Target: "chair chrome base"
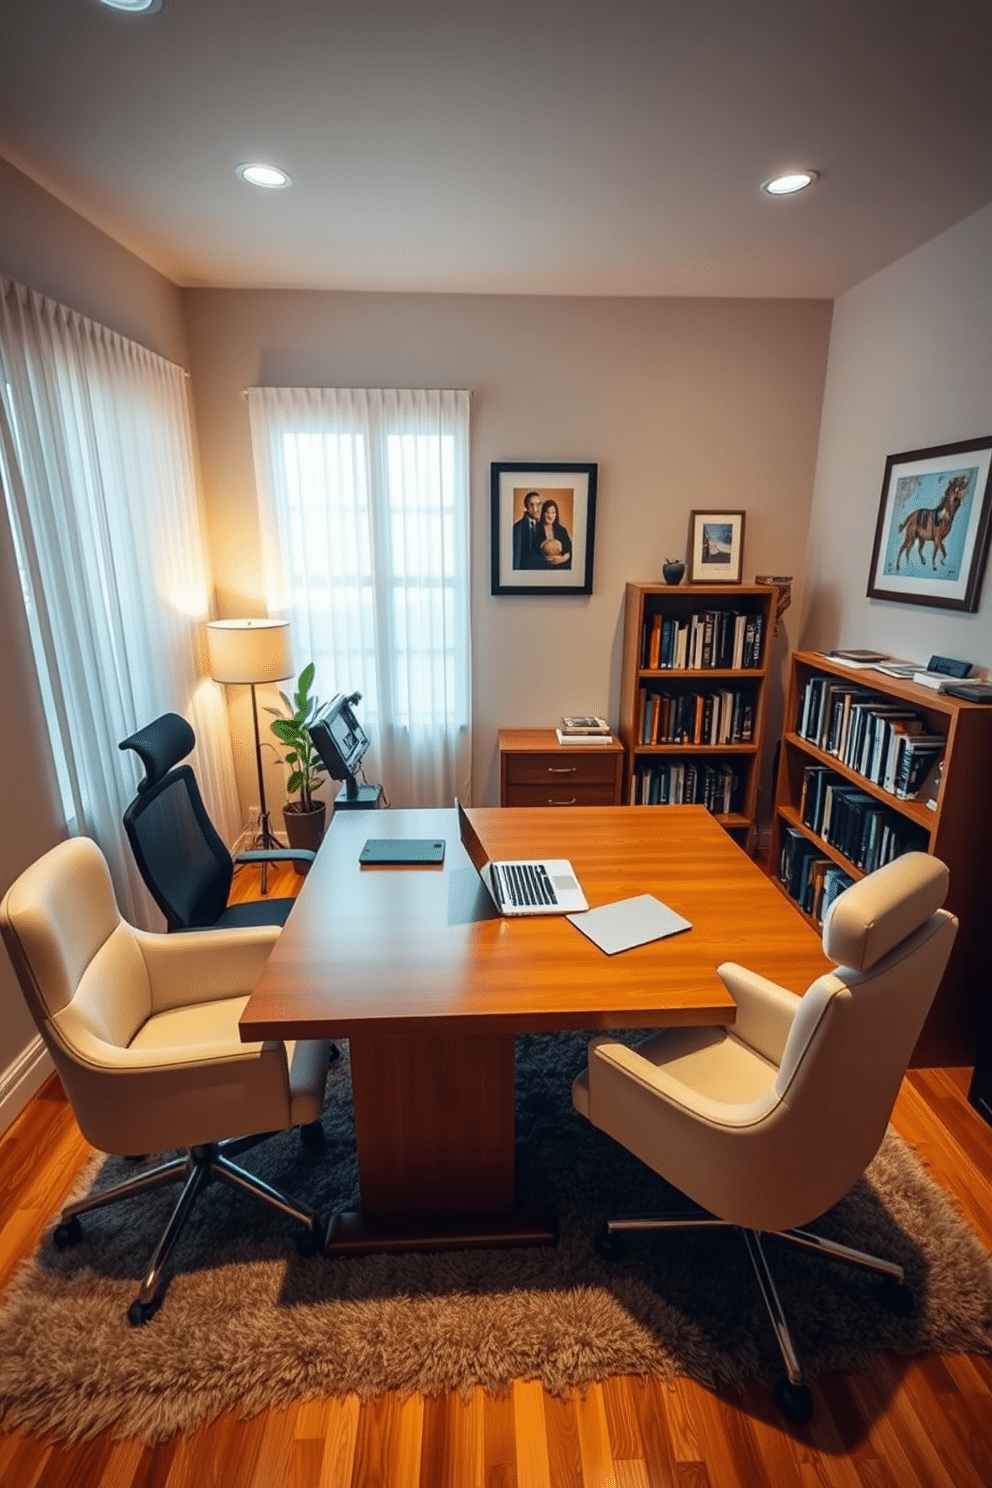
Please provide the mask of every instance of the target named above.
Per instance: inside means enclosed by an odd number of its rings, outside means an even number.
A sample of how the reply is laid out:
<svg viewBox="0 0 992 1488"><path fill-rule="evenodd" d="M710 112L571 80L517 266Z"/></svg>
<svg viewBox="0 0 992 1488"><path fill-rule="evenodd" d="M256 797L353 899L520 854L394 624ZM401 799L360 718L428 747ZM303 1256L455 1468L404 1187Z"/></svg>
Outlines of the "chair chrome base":
<svg viewBox="0 0 992 1488"><path fill-rule="evenodd" d="M128 1310L128 1322L138 1327L149 1321L161 1304L166 1287L163 1270L199 1194L212 1181L222 1182L301 1222L305 1227L296 1244L301 1255L315 1255L324 1247L324 1227L315 1213L295 1203L230 1159L264 1139L265 1134L194 1146L182 1156L170 1160L132 1178L71 1203L64 1207L53 1237L59 1250L79 1242L84 1234L78 1216L172 1183L183 1182L183 1187L170 1218L154 1252L138 1293Z"/></svg>
<svg viewBox="0 0 992 1488"><path fill-rule="evenodd" d="M745 1228L716 1217L703 1210L690 1210L663 1215L609 1219L597 1240L597 1250L604 1259L618 1259L622 1248L620 1237L626 1233L698 1228L735 1228L741 1232L773 1328L786 1371L786 1378L776 1386L775 1395L779 1407L788 1418L797 1422L807 1421L812 1413L812 1396L803 1378L780 1299L766 1259L763 1240L768 1235L803 1248L814 1250L848 1264L882 1275L885 1279L879 1297L883 1304L901 1315L911 1315L913 1308L913 1294L905 1284L903 1268L894 1263L801 1229L768 1232Z"/></svg>

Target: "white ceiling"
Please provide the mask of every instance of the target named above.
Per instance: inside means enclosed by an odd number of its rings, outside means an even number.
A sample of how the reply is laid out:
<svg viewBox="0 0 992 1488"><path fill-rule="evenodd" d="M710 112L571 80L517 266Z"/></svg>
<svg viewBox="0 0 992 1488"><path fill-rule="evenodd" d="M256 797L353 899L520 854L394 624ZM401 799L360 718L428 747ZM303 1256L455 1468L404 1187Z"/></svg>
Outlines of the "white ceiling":
<svg viewBox="0 0 992 1488"><path fill-rule="evenodd" d="M157 16L121 16L93 0L0 0L0 154L180 285L616 295L834 296L992 200L992 7L987 0L447 0L167 0ZM798 198L771 200L758 190L763 178L801 164L822 172L820 182ZM282 165L294 178L290 190L262 193L234 177L237 163L255 159Z"/></svg>

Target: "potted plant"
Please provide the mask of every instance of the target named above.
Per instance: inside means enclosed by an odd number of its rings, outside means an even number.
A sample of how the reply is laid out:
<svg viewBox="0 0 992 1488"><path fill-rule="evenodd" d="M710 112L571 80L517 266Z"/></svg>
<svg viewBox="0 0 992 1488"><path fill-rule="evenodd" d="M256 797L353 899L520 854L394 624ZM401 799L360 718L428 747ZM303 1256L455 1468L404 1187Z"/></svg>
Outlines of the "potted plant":
<svg viewBox="0 0 992 1488"><path fill-rule="evenodd" d="M288 800L282 809L289 846L315 851L319 847L325 829L326 803L313 797L325 778L322 765L309 732L309 727L325 715L328 707L311 694L315 669L312 661L301 672L293 699L280 692L281 699L290 717L280 715L274 707L266 710L275 716L270 729L288 750L280 759L290 770L286 788L290 796L299 791L299 800Z"/></svg>

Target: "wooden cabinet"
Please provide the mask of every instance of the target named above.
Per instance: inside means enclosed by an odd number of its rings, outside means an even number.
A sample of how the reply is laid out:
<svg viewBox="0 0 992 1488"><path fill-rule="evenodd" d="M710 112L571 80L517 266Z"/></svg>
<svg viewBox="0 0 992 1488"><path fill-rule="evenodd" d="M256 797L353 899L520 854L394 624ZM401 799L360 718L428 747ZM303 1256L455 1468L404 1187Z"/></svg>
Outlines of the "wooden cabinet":
<svg viewBox="0 0 992 1488"><path fill-rule="evenodd" d="M500 778L500 801L502 806L531 806L620 805L624 755L622 745L614 739L608 744L582 745L560 745L554 730L502 730L499 734Z"/></svg>
<svg viewBox="0 0 992 1488"><path fill-rule="evenodd" d="M620 700L620 736L627 753L624 799L629 804L702 804L708 806L722 825L749 850L753 848L759 772L766 700L767 661L776 591L768 586L722 585L673 586L627 583Z"/></svg>
<svg viewBox="0 0 992 1488"><path fill-rule="evenodd" d="M947 865L951 877L947 906L960 920L952 957L914 1055L914 1064L973 1064L979 1030L988 1012L989 962L985 929L989 910L986 882L992 812L989 778L992 759L992 710L868 668L853 669L820 654L799 652L793 658L778 771L770 862L775 880L812 924L819 924L829 895L822 889L857 880L890 857L914 848L931 852ZM896 773L906 737L932 741L933 754L917 793L905 799L895 794ZM842 817L833 819L838 802Z"/></svg>

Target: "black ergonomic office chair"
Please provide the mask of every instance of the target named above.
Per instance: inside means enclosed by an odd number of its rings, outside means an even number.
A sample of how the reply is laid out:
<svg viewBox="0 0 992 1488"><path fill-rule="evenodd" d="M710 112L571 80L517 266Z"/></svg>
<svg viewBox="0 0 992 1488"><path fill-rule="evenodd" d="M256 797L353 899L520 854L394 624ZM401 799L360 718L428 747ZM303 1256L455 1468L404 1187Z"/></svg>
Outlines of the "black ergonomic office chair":
<svg viewBox="0 0 992 1488"><path fill-rule="evenodd" d="M234 860L207 815L191 766L178 764L195 747L195 732L181 716L169 712L121 742L118 748L135 750L147 773L138 786L138 794L124 813L123 822L142 878L167 920L168 931L284 924L294 902L292 898L268 899L226 907L235 864L286 861L313 863L315 853L300 849L249 851Z"/></svg>

